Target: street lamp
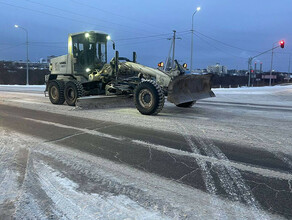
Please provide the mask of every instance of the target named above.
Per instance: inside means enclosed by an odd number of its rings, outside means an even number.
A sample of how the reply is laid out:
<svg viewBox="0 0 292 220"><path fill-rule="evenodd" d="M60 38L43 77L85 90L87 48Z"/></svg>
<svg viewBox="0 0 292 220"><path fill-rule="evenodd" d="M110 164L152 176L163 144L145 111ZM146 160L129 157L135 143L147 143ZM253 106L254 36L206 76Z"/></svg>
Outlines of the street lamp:
<svg viewBox="0 0 292 220"><path fill-rule="evenodd" d="M270 76L269 81L269 85L270 87L272 83L272 79L273 67L273 62L274 48L276 43L279 43L277 42L273 43L272 51L271 62Z"/></svg>
<svg viewBox="0 0 292 220"><path fill-rule="evenodd" d="M191 43L191 60L190 71L194 70L193 69L193 40L194 36L193 38L194 32L194 24L193 20L194 16L197 12L201 10L200 6L199 8L198 6L192 16L192 27L191 32L192 30Z"/></svg>
<svg viewBox="0 0 292 220"><path fill-rule="evenodd" d="M18 25L14 25L15 28L19 28L25 31L26 33L26 56L27 60L26 71L27 69L26 74L26 85L29 85L29 68L28 61L29 63L28 52L28 44L29 46L28 39L28 33L27 29L24 28Z"/></svg>

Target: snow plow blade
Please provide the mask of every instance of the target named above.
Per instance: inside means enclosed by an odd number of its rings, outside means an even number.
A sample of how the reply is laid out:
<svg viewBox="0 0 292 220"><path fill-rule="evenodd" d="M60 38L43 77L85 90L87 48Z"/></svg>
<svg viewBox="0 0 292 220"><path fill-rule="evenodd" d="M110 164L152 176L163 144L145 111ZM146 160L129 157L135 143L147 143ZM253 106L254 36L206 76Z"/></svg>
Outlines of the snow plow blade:
<svg viewBox="0 0 292 220"><path fill-rule="evenodd" d="M177 77L173 80L170 83L168 89L168 96L167 100L170 102L174 103L176 105L188 102L196 101L197 100L211 97L215 97L215 95L211 90L211 80L212 74L198 75L191 74L189 75L182 75Z"/></svg>
<svg viewBox="0 0 292 220"><path fill-rule="evenodd" d="M118 95L112 95L108 96L104 95L99 95L97 96L89 96L78 98L76 103L76 107L83 109L95 109L95 108L99 109L110 108L129 107L134 107L134 103L133 98L132 96Z"/></svg>

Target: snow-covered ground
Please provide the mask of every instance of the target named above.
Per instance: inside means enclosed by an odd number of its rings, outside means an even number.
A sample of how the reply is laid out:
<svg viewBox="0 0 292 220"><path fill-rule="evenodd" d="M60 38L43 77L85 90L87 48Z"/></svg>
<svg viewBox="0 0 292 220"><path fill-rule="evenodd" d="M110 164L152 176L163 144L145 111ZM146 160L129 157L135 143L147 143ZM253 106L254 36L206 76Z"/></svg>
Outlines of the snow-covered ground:
<svg viewBox="0 0 292 220"><path fill-rule="evenodd" d="M246 206L237 202L232 202L163 178L121 164L117 164L110 161L58 146L40 139L30 137L2 128L0 132L1 160L0 166L1 170L0 181L0 216L9 218L13 215L18 219L123 219L246 219L282 219L278 216L269 214L255 207Z"/></svg>
<svg viewBox="0 0 292 220"><path fill-rule="evenodd" d="M158 116L152 117L142 115L133 107L129 108L109 108L86 110L81 110L66 105L58 106L51 104L48 97L44 97L43 91L44 87L36 86L40 93L33 93L19 92L24 87L12 86L20 90L16 92L0 92L0 103L32 109L93 119L109 121L141 127L181 133L181 129L176 123L180 123L192 134L195 128L205 133L210 138L220 140L224 137L224 140L232 142L244 144L252 147L265 148L269 145L269 149L292 153L292 148L290 147L291 139L289 132L290 126L288 122L292 120L292 114L288 111L292 106L292 85L286 86L262 87L222 89L213 89L217 97L197 101L199 102L190 109L178 108L167 101L163 110ZM278 147L277 140L281 139L284 144L281 148ZM8 87L10 91L10 86L0 87L0 90ZM282 108L284 111L275 111Z"/></svg>
<svg viewBox="0 0 292 220"><path fill-rule="evenodd" d="M43 92L45 90L45 86L43 85L0 85L0 91L10 91L27 92Z"/></svg>
<svg viewBox="0 0 292 220"><path fill-rule="evenodd" d="M258 208L257 203L252 196L249 189L244 184L238 171L230 168L225 171L218 167L222 174L219 179L228 183L230 174L237 181L235 185L228 184L224 187L232 192L236 189L240 189L251 205L247 206L220 198L215 195L216 190L211 179L206 179L209 194L164 178L123 165L112 162L73 150L66 149L54 143L48 143L41 139L34 138L0 127L0 211L5 210L7 214L3 215L8 217L15 212L15 216L20 219L24 217L28 219L48 218L91 219L240 219L281 219ZM162 112L157 116L143 116L134 108L119 108L84 110L65 105L59 106L52 105L43 93L44 86L4 86L0 85L0 104L4 104L19 107L56 113L60 114L119 123L127 125L177 133L183 135L195 154L197 149L193 142L189 138L190 136L204 145L207 157L226 160L226 156L214 145L213 141L222 141L245 146L254 149L263 149L270 152L292 169L292 138L292 86L279 86L255 88L213 89L217 97L199 101L193 108L187 109L178 108L167 102ZM206 163L202 162L199 167L205 172ZM210 143L204 143L205 139L210 139ZM256 175L266 175L260 171ZM284 153L291 156L291 158L286 157ZM45 213L55 213L49 216ZM211 151L207 147L212 146Z"/></svg>

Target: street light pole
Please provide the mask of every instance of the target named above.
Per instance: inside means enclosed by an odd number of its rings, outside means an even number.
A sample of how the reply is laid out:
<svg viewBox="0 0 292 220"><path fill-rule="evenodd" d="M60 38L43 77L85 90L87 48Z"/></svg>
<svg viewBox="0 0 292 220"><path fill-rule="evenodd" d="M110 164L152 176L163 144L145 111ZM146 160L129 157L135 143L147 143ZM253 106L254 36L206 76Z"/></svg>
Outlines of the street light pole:
<svg viewBox="0 0 292 220"><path fill-rule="evenodd" d="M271 60L271 64L270 75L269 82L269 86L271 86L272 75L273 67L273 61L274 51L275 43L278 43L276 42L274 43L273 44L272 53Z"/></svg>
<svg viewBox="0 0 292 220"><path fill-rule="evenodd" d="M250 57L248 60L248 87L250 87L251 81L251 65L253 58L254 57Z"/></svg>
<svg viewBox="0 0 292 220"><path fill-rule="evenodd" d="M273 45L273 48L265 51L255 56L249 58L248 61L248 71L249 75L248 80L248 86L250 86L251 76L251 64L254 58L258 57L271 51L272 51L277 48L281 46L280 45L276 46Z"/></svg>
<svg viewBox="0 0 292 220"><path fill-rule="evenodd" d="M290 76L290 72L291 58L291 54L289 54L289 58L288 71L288 72Z"/></svg>
<svg viewBox="0 0 292 220"><path fill-rule="evenodd" d="M29 46L28 37L28 33L27 29L24 28L18 25L14 25L15 28L19 28L25 31L26 35L26 85L29 85Z"/></svg>
<svg viewBox="0 0 292 220"><path fill-rule="evenodd" d="M190 69L191 73L193 69L193 41L194 35L193 37L194 33L194 18L193 20L195 13L196 15L196 12L200 11L201 8L199 7L197 7L196 11L193 13L192 18L192 26L191 33L192 31L191 42L191 56Z"/></svg>

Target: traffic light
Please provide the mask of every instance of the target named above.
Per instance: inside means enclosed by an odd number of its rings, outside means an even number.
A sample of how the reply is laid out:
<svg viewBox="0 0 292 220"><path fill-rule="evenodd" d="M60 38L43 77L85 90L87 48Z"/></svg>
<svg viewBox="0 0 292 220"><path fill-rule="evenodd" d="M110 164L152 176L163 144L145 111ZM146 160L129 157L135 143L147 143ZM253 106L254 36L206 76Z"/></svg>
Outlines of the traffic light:
<svg viewBox="0 0 292 220"><path fill-rule="evenodd" d="M285 43L284 40L281 40L280 43L280 47L283 48L284 48Z"/></svg>

